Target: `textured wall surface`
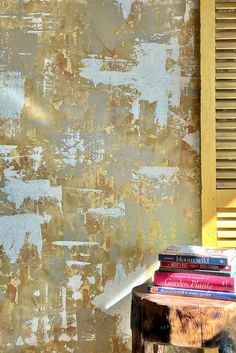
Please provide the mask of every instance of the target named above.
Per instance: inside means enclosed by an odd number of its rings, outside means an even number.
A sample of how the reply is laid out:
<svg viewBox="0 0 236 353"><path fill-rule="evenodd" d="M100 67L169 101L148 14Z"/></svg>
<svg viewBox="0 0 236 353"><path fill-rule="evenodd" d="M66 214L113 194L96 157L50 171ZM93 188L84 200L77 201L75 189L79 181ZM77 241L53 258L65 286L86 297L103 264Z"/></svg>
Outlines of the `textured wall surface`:
<svg viewBox="0 0 236 353"><path fill-rule="evenodd" d="M199 15L198 0L0 0L0 238L0 352L89 353L130 353L130 339L129 322L131 288L149 277L155 269L158 251L169 244L200 244L199 115Z"/></svg>

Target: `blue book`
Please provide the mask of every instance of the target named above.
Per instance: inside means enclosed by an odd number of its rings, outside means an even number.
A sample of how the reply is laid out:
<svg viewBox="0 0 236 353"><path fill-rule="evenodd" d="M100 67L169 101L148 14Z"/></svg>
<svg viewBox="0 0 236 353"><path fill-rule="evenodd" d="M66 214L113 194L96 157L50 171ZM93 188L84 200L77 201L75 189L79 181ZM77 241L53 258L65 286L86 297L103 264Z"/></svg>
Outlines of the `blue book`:
<svg viewBox="0 0 236 353"><path fill-rule="evenodd" d="M236 293L224 292L213 291L201 290L197 290L181 288L174 288L170 287L158 286L152 284L148 284L147 287L147 292L149 293L156 294L175 295L179 296L198 297L209 298L214 299L229 300L233 301L236 300Z"/></svg>
<svg viewBox="0 0 236 353"><path fill-rule="evenodd" d="M236 252L235 248L219 248L199 246L170 246L163 251L159 253L158 257L159 261L172 262L177 262L195 264L214 265L218 265L225 266L232 265L236 260Z"/></svg>

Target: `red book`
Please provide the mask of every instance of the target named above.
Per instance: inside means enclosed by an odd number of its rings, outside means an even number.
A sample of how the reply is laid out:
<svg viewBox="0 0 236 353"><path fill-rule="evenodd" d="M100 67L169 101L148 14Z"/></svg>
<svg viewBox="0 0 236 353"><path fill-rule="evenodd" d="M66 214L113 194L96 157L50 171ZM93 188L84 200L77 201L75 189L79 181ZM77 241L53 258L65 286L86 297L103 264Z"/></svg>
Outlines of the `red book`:
<svg viewBox="0 0 236 353"><path fill-rule="evenodd" d="M169 272L163 272L155 271L154 276L154 285L169 287L178 288L185 288L203 290L220 291L231 292L235 292L235 277L216 276L212 275L207 275L191 273L173 272L175 273Z"/></svg>
<svg viewBox="0 0 236 353"><path fill-rule="evenodd" d="M194 269L202 269L211 270L215 270L231 271L231 270L233 266L229 265L224 266L216 265L197 264L188 263L176 262L167 262L163 261L165 262L160 262L160 267L167 268L175 268Z"/></svg>

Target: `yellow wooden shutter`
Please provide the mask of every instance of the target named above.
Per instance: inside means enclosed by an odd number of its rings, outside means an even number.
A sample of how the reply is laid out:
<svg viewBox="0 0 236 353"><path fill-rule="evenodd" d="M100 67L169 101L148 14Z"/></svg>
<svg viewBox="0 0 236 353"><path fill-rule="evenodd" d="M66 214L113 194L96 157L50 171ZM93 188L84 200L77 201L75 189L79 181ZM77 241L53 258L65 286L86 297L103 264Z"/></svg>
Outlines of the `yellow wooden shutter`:
<svg viewBox="0 0 236 353"><path fill-rule="evenodd" d="M236 1L205 0L201 0L201 114L201 161L202 183L202 239L204 245L223 246L231 246L236 247Z"/></svg>

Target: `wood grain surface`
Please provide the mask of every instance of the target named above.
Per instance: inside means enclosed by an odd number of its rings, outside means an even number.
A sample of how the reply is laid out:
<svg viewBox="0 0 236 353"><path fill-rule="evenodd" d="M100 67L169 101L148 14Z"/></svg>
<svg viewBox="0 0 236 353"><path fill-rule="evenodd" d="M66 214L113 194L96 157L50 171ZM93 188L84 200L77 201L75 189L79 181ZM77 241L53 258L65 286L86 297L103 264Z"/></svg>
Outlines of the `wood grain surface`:
<svg viewBox="0 0 236 353"><path fill-rule="evenodd" d="M133 288L132 297L131 326L133 337L133 353L146 352L154 352L154 348L149 348L152 347L144 342L159 344L170 345L181 347L194 347L198 348L205 347L219 347L222 353L230 352L226 346L234 346L236 335L236 302L219 300L214 300L206 298L192 298L180 296L174 296L146 293L146 284Z"/></svg>

